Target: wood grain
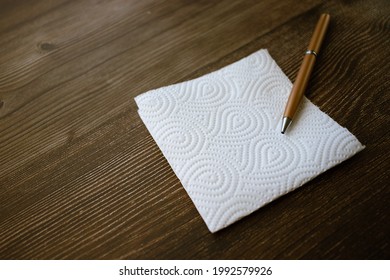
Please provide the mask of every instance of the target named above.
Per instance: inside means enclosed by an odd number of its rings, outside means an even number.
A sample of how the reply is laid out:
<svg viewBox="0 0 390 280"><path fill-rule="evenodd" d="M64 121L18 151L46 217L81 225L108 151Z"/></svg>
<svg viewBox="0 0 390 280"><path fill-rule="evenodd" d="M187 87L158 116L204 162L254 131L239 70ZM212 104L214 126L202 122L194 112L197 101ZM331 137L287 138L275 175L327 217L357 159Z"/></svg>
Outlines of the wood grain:
<svg viewBox="0 0 390 280"><path fill-rule="evenodd" d="M44 1L0 0L0 259L341 259L386 259L390 258L389 237L389 136L387 120L389 116L389 42L390 8L387 1L292 1L195 1L181 0L159 1L92 0L72 1ZM319 15L324 12L331 13L331 24L306 95L318 106L343 126L347 127L367 147L360 154L314 179L298 190L286 195L217 234L210 234L183 188L140 119L133 98L148 90L198 77L227 65L261 48L267 49L290 79L294 80L307 44Z"/></svg>

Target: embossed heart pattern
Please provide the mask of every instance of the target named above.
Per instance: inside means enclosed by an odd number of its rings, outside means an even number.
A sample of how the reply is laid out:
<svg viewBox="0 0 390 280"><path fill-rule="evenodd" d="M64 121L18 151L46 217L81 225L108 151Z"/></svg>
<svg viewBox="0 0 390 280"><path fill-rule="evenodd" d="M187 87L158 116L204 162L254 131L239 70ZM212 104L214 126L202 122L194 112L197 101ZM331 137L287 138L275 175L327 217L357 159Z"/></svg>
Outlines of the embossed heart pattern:
<svg viewBox="0 0 390 280"><path fill-rule="evenodd" d="M135 100L139 109L139 114L145 125L181 182L210 231L215 232L233 223L279 197L299 187L319 174L349 158L365 147L346 129L342 127L308 100L304 98L294 122L287 135L280 134L281 118L292 84L266 50L261 50L219 70L193 80L156 89L137 96Z"/></svg>

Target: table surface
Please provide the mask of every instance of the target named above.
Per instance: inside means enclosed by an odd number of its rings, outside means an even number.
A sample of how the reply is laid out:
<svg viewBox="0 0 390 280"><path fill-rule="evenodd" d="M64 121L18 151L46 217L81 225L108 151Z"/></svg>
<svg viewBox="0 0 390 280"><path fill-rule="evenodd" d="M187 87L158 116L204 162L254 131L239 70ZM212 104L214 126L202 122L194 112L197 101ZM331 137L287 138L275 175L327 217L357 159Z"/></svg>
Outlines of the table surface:
<svg viewBox="0 0 390 280"><path fill-rule="evenodd" d="M46 1L0 0L0 258L5 259L381 259L390 257L389 198L389 72L390 7L388 1L292 1L187 1L183 0L157 1L116 0ZM148 90L198 77L234 62L264 47L293 82L316 22L323 11L331 14L331 24L307 91L307 97L335 120L354 134L367 147L361 153L312 180L303 187L280 198L216 234L211 234L138 115L134 97Z"/></svg>

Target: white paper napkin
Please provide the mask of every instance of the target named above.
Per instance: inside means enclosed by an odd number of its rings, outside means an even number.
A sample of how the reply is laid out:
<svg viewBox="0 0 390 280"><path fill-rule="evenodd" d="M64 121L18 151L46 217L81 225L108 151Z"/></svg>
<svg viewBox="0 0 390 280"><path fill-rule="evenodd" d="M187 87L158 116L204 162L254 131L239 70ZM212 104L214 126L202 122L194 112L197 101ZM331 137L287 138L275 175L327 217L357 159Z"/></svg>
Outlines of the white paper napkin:
<svg viewBox="0 0 390 280"><path fill-rule="evenodd" d="M302 103L298 115L285 135L281 134L281 119L292 85L266 50L262 50L219 70L196 79L150 91L136 97L140 116L193 202L211 232L217 231L231 224L280 196L295 189L330 168L349 158L364 148L353 135L305 98Z"/></svg>

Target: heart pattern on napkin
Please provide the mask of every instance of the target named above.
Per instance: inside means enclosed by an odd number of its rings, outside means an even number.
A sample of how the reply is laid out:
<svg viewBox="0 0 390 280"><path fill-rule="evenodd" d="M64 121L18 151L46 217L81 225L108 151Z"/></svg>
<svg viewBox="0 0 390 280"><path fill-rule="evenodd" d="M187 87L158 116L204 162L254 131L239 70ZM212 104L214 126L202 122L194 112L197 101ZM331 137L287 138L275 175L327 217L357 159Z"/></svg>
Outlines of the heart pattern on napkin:
<svg viewBox="0 0 390 280"><path fill-rule="evenodd" d="M352 156L364 148L354 136L305 98L302 103L298 115L286 135L280 134L281 118L292 84L266 50L260 50L252 55L212 73L196 79L150 91L135 98L140 116L198 210L211 232L220 230L282 195L302 185L319 174Z"/></svg>

